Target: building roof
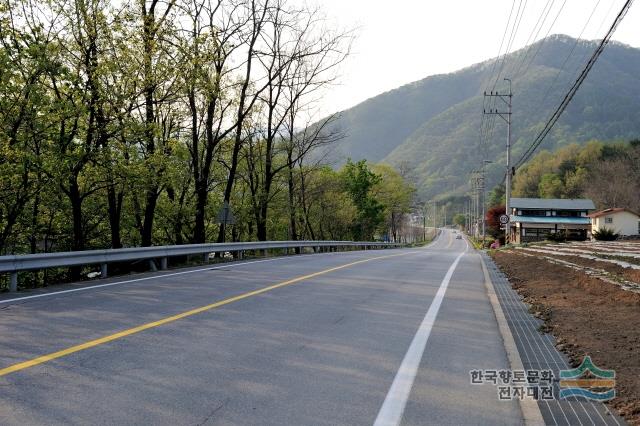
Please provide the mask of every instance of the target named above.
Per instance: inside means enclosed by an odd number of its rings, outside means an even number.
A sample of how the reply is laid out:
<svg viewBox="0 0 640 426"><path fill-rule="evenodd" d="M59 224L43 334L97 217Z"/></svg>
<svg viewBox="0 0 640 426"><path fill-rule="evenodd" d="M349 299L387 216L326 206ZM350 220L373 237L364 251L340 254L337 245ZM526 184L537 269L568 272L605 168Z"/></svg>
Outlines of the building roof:
<svg viewBox="0 0 640 426"><path fill-rule="evenodd" d="M556 210L595 210L595 206L592 200L588 199L552 199L530 198L510 198L510 207L520 209L533 209Z"/></svg>
<svg viewBox="0 0 640 426"><path fill-rule="evenodd" d="M614 214L621 212L627 212L637 216L640 216L639 214L631 210L624 208L608 208L610 209L605 209L600 211L594 212L588 215L588 217L593 218L595 218L607 215Z"/></svg>
<svg viewBox="0 0 640 426"><path fill-rule="evenodd" d="M511 222L527 223L550 224L564 224L583 225L587 225L591 223L589 217L573 217L551 216L523 216L511 215Z"/></svg>

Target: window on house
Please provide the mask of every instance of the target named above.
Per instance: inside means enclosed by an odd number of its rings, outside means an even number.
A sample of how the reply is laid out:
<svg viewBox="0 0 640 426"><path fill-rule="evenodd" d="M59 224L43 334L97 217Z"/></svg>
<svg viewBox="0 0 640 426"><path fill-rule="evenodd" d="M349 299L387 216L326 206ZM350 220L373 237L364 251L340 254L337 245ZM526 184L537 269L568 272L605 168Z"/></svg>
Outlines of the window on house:
<svg viewBox="0 0 640 426"><path fill-rule="evenodd" d="M611 217L606 217L605 219L605 223L608 224L612 224L613 222L613 218Z"/></svg>
<svg viewBox="0 0 640 426"><path fill-rule="evenodd" d="M559 211L557 211L556 215L562 217L580 217L580 213L579 211L561 210Z"/></svg>
<svg viewBox="0 0 640 426"><path fill-rule="evenodd" d="M546 215L546 211L542 210L521 210L517 213L520 215L527 216L544 216Z"/></svg>

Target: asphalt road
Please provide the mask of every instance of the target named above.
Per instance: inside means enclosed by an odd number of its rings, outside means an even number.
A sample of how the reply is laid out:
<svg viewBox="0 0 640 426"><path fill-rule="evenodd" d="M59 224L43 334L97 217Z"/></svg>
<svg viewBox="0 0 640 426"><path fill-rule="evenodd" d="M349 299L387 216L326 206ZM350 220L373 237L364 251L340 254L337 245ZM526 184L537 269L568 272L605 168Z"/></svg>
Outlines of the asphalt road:
<svg viewBox="0 0 640 426"><path fill-rule="evenodd" d="M0 303L0 425L74 424L235 425L322 425L423 424L522 424L522 416L517 402L499 402L495 386L471 386L468 370L509 368L493 311L486 295L479 255L447 230L429 248L349 252L286 257L160 275L148 280Z"/></svg>

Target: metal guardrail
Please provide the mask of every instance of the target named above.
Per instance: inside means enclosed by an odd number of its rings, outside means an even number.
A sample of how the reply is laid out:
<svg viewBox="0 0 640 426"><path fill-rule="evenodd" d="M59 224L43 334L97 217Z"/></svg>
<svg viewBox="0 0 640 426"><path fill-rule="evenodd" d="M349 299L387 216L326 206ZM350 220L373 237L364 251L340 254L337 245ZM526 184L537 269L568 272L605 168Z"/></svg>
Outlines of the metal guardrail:
<svg viewBox="0 0 640 426"><path fill-rule="evenodd" d="M108 277L108 263L148 260L151 271L157 270L155 260L160 259L160 269L165 270L168 266L168 258L172 257L203 254L207 260L210 254L230 252L238 254L238 258L242 259L244 251L253 250L312 248L318 252L322 247L331 249L341 247L362 248L366 249L398 247L403 245L397 243L338 241L269 241L261 242L217 243L143 247L66 252L0 256L0 273L10 273L9 291L17 291L18 281L18 272L39 270L53 268L101 264L101 278Z"/></svg>

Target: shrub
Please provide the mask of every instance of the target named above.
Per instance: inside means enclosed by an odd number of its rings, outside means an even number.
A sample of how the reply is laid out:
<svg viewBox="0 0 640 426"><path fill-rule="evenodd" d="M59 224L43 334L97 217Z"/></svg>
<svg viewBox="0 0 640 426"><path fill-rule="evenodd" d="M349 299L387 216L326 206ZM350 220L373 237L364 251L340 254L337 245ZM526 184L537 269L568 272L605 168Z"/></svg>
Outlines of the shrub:
<svg viewBox="0 0 640 426"><path fill-rule="evenodd" d="M619 234L614 231L615 230L608 228L605 227L593 232L593 236L596 240L601 241L611 241L616 240L619 236Z"/></svg>
<svg viewBox="0 0 640 426"><path fill-rule="evenodd" d="M546 238L548 240L554 242L564 242L567 240L566 236L566 232L559 231L555 233L549 233Z"/></svg>

